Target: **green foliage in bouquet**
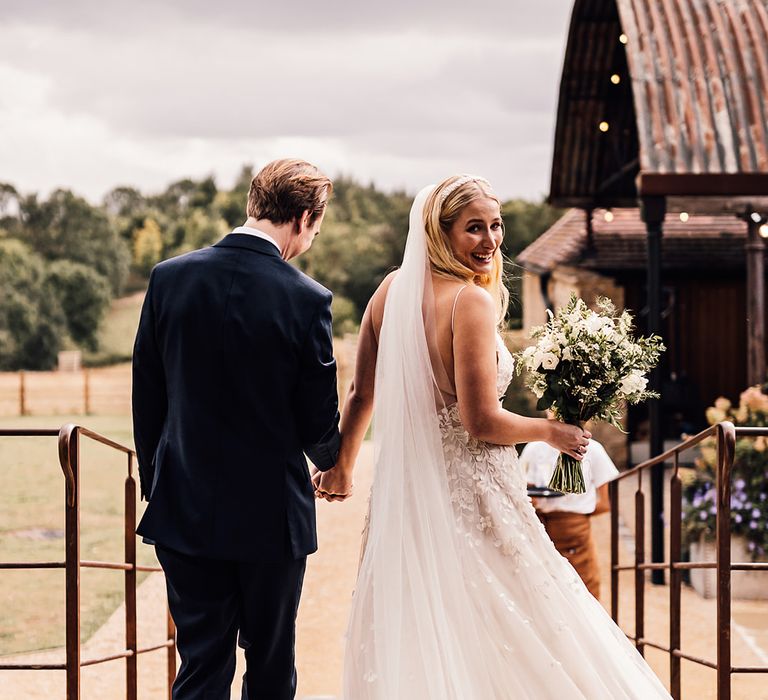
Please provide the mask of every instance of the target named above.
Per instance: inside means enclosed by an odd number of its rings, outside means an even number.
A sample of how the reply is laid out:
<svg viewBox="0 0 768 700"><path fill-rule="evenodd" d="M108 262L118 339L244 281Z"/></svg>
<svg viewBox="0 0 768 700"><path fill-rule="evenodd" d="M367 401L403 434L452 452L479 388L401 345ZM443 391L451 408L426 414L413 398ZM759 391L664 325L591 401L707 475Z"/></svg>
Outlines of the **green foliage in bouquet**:
<svg viewBox="0 0 768 700"><path fill-rule="evenodd" d="M731 486L731 533L744 537L753 559L763 558L768 550L768 497L765 486L768 480L768 441L763 437L741 438L736 441ZM717 498L716 479L717 453L715 439L709 439L702 443L694 472L686 478L683 496L683 530L689 541L696 541L703 535L705 539L714 540L716 531ZM710 425L729 420L738 426L768 427L768 385L750 387L741 394L738 408L733 407L728 399L721 397L705 412Z"/></svg>
<svg viewBox="0 0 768 700"><path fill-rule="evenodd" d="M569 424L581 426L589 420L605 421L622 430L621 422L622 410L625 403L635 404L658 395L647 389L647 373L658 363L660 352L665 349L660 337L634 338L632 315L626 310L619 314L608 298L598 298L596 311L592 310L573 293L568 303L555 314L548 312L549 318L546 325L534 328L531 336L537 343L517 355L517 372L528 370L526 382L538 399L537 410L552 410L557 419ZM561 454L549 487L569 493L583 493L585 489L580 463L569 455Z"/></svg>

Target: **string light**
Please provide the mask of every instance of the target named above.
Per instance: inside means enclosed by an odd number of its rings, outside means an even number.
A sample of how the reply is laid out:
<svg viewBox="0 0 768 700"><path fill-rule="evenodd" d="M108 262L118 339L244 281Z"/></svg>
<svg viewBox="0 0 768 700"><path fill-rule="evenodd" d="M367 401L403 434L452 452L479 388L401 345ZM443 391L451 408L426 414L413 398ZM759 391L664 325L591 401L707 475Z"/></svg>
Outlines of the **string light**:
<svg viewBox="0 0 768 700"><path fill-rule="evenodd" d="M687 212L683 211L684 212L680 212L679 217L680 221L684 223L686 223L689 219L689 215Z"/></svg>
<svg viewBox="0 0 768 700"><path fill-rule="evenodd" d="M609 209L605 211L604 216L604 220L609 223L613 221L614 217L614 215L610 209Z"/></svg>
<svg viewBox="0 0 768 700"><path fill-rule="evenodd" d="M604 133L608 131L610 127L609 128L609 123L606 121L601 121L599 124L599 130Z"/></svg>
<svg viewBox="0 0 768 700"><path fill-rule="evenodd" d="M622 33L621 33L619 37L620 44L621 43L625 45L628 43L628 38L626 34Z"/></svg>
<svg viewBox="0 0 768 700"><path fill-rule="evenodd" d="M619 74L612 74L610 78L612 84L617 85L621 82L621 78Z"/></svg>
<svg viewBox="0 0 768 700"><path fill-rule="evenodd" d="M761 237L766 238L768 238L768 224L762 224L758 230Z"/></svg>
<svg viewBox="0 0 768 700"><path fill-rule="evenodd" d="M754 223L761 223L762 219L762 217L760 213L756 212L751 212L750 217Z"/></svg>

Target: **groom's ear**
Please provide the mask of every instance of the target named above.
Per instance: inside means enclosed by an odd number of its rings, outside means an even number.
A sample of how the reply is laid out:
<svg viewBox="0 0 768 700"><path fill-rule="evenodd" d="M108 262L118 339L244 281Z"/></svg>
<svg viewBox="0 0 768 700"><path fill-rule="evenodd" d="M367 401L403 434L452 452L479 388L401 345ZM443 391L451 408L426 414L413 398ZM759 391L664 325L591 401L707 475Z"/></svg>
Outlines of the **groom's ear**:
<svg viewBox="0 0 768 700"><path fill-rule="evenodd" d="M297 235L300 235L304 229L308 226L309 218L311 214L310 210L304 210L300 216L295 219L295 223L296 231Z"/></svg>

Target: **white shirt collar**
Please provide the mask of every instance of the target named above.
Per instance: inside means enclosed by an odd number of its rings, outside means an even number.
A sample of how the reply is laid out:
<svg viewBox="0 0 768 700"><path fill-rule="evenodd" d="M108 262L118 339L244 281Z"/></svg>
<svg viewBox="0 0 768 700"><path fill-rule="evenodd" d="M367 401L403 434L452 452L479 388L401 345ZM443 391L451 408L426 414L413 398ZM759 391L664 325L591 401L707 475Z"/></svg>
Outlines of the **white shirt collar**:
<svg viewBox="0 0 768 700"><path fill-rule="evenodd" d="M263 239L273 244L277 248L278 252L281 252L278 243L269 235L255 228L244 226L240 226L233 229L232 233L236 233L250 235Z"/></svg>

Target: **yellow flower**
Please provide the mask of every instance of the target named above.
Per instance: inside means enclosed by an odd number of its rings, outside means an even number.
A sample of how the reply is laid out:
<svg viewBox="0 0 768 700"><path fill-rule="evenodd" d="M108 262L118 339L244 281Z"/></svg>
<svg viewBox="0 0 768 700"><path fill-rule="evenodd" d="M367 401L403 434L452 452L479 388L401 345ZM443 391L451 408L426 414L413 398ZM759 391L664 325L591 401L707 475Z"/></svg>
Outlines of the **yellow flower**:
<svg viewBox="0 0 768 700"><path fill-rule="evenodd" d="M713 425L722 421L726 420L726 415L724 411L720 409L713 406L706 410L706 417L709 424Z"/></svg>
<svg viewBox="0 0 768 700"><path fill-rule="evenodd" d="M755 439L754 445L754 449L759 452L764 452L768 446L765 436L760 436Z"/></svg>
<svg viewBox="0 0 768 700"><path fill-rule="evenodd" d="M754 412L768 412L768 396L762 393L759 386L755 385L745 390L740 396L740 405Z"/></svg>
<svg viewBox="0 0 768 700"><path fill-rule="evenodd" d="M731 401L724 397L719 397L714 403L714 407L722 411L727 412L732 406Z"/></svg>

